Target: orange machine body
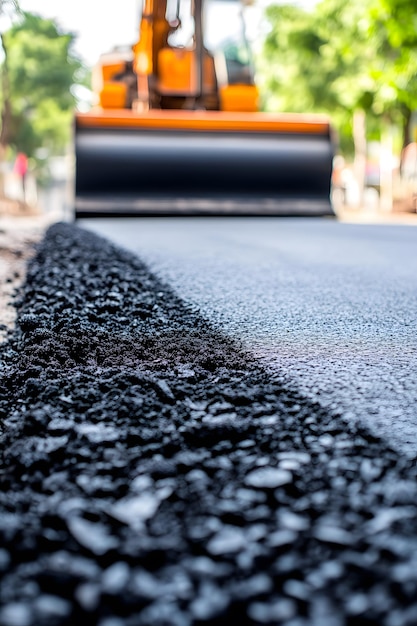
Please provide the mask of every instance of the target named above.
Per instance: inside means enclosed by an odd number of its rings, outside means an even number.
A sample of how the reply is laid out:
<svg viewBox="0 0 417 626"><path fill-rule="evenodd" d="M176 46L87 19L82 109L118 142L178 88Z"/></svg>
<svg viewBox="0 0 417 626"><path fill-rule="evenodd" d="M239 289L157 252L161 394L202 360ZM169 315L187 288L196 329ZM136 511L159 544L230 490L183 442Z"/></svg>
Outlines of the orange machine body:
<svg viewBox="0 0 417 626"><path fill-rule="evenodd" d="M209 50L205 43L205 8L212 0L155 0L144 0L138 40L128 52L104 54L94 71L97 106L87 113L78 113L75 120L76 176L76 214L98 214L101 204L114 207L132 205L132 213L141 212L144 206L154 206L153 198L163 196L167 214L174 205L174 197L188 198L188 210L193 212L193 204L201 206L201 199L213 198L215 213L224 198L239 197L234 210L239 213L239 202L249 197L255 213L263 212L264 202L256 203L256 197L267 197L268 212L291 214L295 205L314 204L316 213L332 214L329 196L333 153L330 124L326 116L259 113L259 96L246 42L223 49Z"/></svg>

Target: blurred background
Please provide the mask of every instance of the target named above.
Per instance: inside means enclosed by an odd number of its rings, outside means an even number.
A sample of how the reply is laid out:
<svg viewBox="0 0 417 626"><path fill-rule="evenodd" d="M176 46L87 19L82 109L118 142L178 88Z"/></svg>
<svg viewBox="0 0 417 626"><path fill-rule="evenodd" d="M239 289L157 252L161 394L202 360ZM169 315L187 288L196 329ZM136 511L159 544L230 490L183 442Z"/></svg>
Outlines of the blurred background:
<svg viewBox="0 0 417 626"><path fill-rule="evenodd" d="M417 8L415 0L330 0L298 2L275 2L259 0L245 3L247 32L251 45L263 110L273 112L317 112L329 114L333 122L337 152L334 163L333 202L340 215L369 215L416 214L417 206ZM0 214L71 214L72 128L74 110L88 110L94 103L90 87L92 70L100 55L118 46L130 46L137 41L141 6L140 0L122 0L117 6L97 0L72 0L70 4L51 0L0 0L1 77L0 186ZM210 49L232 45L234 17L241 8L238 2L230 3L225 14L225 2L214 3L208 22Z"/></svg>

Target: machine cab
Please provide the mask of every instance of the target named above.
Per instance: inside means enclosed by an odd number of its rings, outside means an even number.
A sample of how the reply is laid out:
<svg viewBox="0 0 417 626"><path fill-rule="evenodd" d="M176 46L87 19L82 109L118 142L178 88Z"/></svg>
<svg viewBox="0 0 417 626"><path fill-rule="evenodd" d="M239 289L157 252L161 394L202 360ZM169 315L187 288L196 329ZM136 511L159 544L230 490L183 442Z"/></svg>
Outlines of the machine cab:
<svg viewBox="0 0 417 626"><path fill-rule="evenodd" d="M132 108L137 110L162 109L192 109L234 111L258 111L258 92L254 82L250 51L245 35L243 7L239 1L208 0L203 4L202 0L144 0L141 19L139 41L132 47L130 58L102 57L98 72L102 82L98 90L101 108ZM228 30L229 23L234 25L233 31Z"/></svg>

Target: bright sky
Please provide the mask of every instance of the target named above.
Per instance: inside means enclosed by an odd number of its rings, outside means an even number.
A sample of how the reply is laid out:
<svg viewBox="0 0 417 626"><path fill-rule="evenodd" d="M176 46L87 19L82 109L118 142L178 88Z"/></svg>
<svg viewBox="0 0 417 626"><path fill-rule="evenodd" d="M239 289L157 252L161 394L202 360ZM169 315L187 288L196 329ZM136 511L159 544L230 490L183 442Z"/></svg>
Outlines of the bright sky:
<svg viewBox="0 0 417 626"><path fill-rule="evenodd" d="M20 0L20 5L23 10L38 14L47 17L55 18L64 30L73 32L77 35L76 50L90 65L97 61L100 54L109 50L115 45L127 45L135 42L138 36L140 0L119 0L119 2L113 2L102 0Z"/></svg>
<svg viewBox="0 0 417 626"><path fill-rule="evenodd" d="M141 0L121 0L114 2L103 0L20 0L20 5L23 10L38 14L44 17L55 18L64 30L72 32L77 35L76 50L88 64L93 65L97 60L101 53L109 51L116 45L126 45L133 44L137 39L138 35L140 8L142 4ZM232 26L233 18L226 19L227 12L223 12L223 19L216 19L216 29L225 31ZM258 0L258 4L263 5L267 0Z"/></svg>

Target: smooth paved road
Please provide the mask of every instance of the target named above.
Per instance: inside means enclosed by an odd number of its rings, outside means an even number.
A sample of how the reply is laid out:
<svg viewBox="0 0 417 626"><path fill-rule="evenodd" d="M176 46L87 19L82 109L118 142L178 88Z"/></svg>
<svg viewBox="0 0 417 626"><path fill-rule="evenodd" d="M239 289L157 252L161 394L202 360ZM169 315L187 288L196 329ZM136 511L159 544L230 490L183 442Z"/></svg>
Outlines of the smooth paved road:
<svg viewBox="0 0 417 626"><path fill-rule="evenodd" d="M243 342L246 349L280 374L288 385L296 386L328 407L342 413L346 419L360 421L405 454L416 457L417 451L417 228L408 226L382 225L352 225L324 219L238 218L141 218L80 220L80 224L136 253L185 300L198 306L202 314L226 334Z"/></svg>

